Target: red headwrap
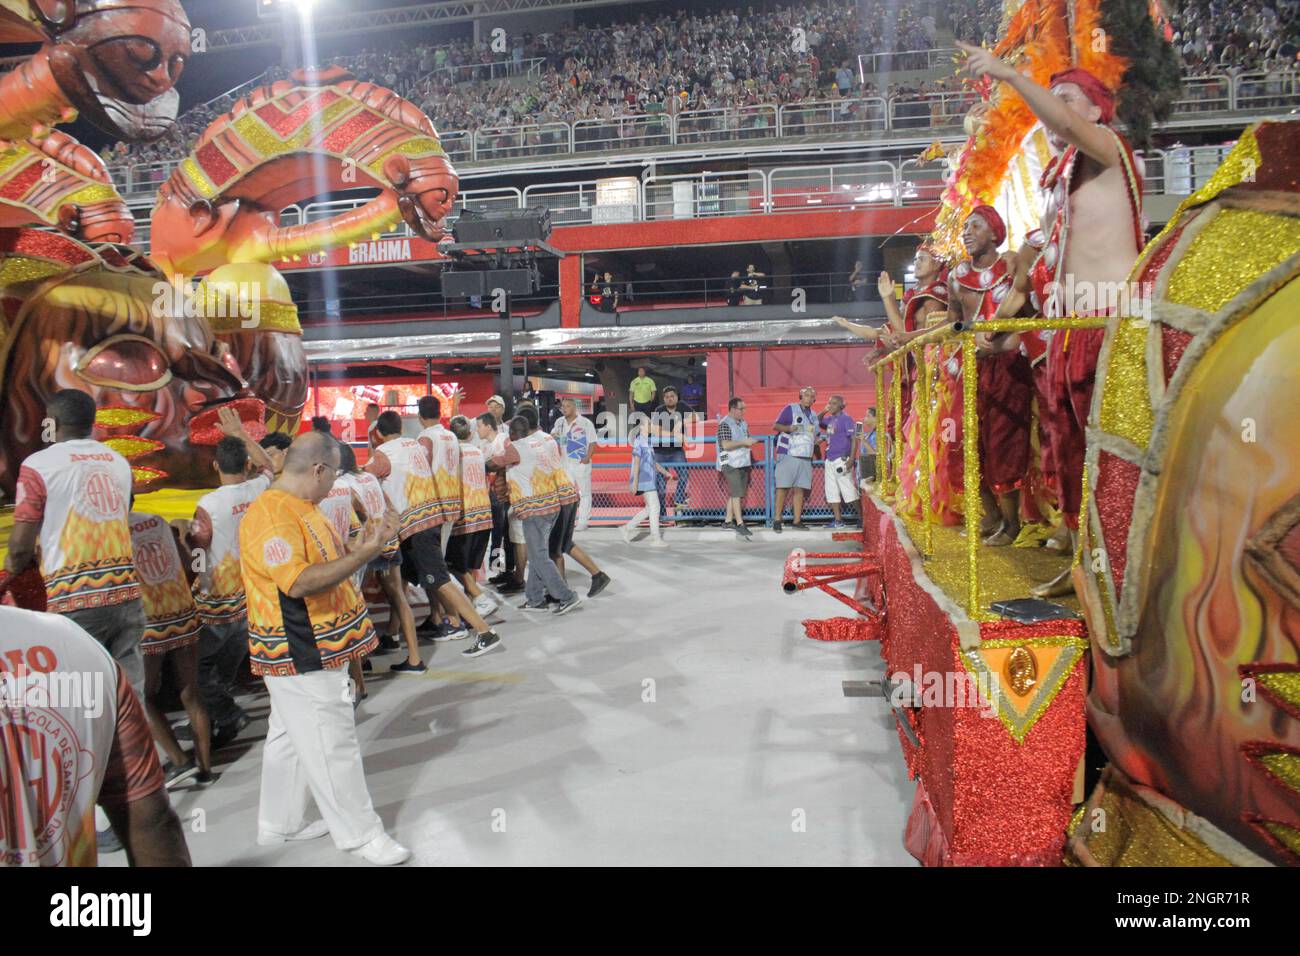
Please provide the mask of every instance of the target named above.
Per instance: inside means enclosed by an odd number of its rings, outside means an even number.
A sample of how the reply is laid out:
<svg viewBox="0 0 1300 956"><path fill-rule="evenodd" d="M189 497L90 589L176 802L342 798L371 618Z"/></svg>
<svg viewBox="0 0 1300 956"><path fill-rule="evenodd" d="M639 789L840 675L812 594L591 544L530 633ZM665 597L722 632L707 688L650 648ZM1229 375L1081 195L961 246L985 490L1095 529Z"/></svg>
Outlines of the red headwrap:
<svg viewBox="0 0 1300 956"><path fill-rule="evenodd" d="M1002 218L995 208L989 205L979 205L972 210L971 216L979 216L984 219L992 231L995 245L1001 245L1006 238L1007 232L1006 226Z"/></svg>
<svg viewBox="0 0 1300 956"><path fill-rule="evenodd" d="M1076 67L1053 74L1048 82L1050 88L1062 83L1071 83L1079 87L1083 94L1101 110L1100 123L1109 124L1114 116L1114 93L1086 69Z"/></svg>

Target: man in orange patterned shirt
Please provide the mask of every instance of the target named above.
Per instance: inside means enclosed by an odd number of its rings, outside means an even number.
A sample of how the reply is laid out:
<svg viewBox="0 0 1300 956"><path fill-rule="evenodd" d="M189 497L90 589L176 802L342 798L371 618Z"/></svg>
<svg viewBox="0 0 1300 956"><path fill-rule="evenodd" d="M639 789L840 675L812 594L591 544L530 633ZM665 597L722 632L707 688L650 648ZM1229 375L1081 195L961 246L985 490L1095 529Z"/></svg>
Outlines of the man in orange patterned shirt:
<svg viewBox="0 0 1300 956"><path fill-rule="evenodd" d="M348 680L348 663L375 650L377 638L364 603L350 578L380 554L398 531L398 518L391 513L369 521L350 552L317 505L330 491L341 469L337 442L321 433L309 432L294 440L277 481L251 504L240 525L240 549L247 602L251 671L264 677L272 705L263 757L258 842L266 846L331 834L336 845L380 866L407 861L411 852L389 837L373 807L364 776ZM324 820L306 825L305 817L309 796L314 798Z"/></svg>

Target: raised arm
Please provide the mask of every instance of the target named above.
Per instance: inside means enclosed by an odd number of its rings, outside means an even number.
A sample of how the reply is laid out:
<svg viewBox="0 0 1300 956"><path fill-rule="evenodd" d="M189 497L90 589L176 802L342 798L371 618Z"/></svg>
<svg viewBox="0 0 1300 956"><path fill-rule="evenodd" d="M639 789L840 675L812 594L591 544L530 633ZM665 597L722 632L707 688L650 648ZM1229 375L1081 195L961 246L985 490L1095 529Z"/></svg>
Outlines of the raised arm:
<svg viewBox="0 0 1300 956"><path fill-rule="evenodd" d="M244 428L243 424L235 410L227 406L218 410L218 421L220 429L224 435L240 439L243 443L248 452L250 459L257 469L271 476L274 472L274 465L270 458L260 444L249 436Z"/></svg>
<svg viewBox="0 0 1300 956"><path fill-rule="evenodd" d="M986 49L957 41L957 45L967 56L965 69L976 77L989 77L993 80L1006 82L1015 90L1049 131L1068 143L1077 147L1086 155L1107 169L1121 162L1115 139L1104 128L1076 114L1058 97Z"/></svg>

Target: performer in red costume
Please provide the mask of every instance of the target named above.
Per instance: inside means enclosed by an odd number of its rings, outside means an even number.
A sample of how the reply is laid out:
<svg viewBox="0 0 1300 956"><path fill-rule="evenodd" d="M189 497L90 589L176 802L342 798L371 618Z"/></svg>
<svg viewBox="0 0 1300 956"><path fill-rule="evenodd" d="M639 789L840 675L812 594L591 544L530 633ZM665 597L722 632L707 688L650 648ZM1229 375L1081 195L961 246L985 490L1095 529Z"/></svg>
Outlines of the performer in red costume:
<svg viewBox="0 0 1300 956"><path fill-rule="evenodd" d="M1029 272L1031 291L1048 317L1112 313L1116 307L1115 290L1122 290L1143 243L1140 178L1129 144L1108 125L1114 116L1114 95L1088 71L1076 68L1054 74L1047 90L986 50L959 43L967 58L966 69L975 76L1005 81L1016 91L1045 126L1054 156L1040 183L1051 195L1043 221L1048 239ZM1099 329L1054 334L1048 344L1046 376L1049 405L1045 418L1058 477L1062 512L1076 545L1082 491L1086 425L1103 331ZM1034 590L1042 598L1070 593L1072 586L1068 567L1056 579ZM1020 306L1014 299L1004 304L1010 315Z"/></svg>
<svg viewBox="0 0 1300 956"><path fill-rule="evenodd" d="M837 324L864 340L878 342L888 350L897 349L910 339L926 330L930 316L947 311L947 267L941 254L930 243L923 243L917 250L914 261L915 287L904 293L900 309L892 277L885 270L879 274L877 286L887 317L887 323L880 327L857 324L839 316L832 317ZM901 384L901 405L903 422L911 422L912 385L917 373L914 361L909 360L907 372ZM900 484L907 484L907 475L900 477ZM886 417L893 416L890 408ZM875 360L873 355L867 361Z"/></svg>
<svg viewBox="0 0 1300 956"><path fill-rule="evenodd" d="M978 399L977 411L981 481L980 494L984 506L983 543L993 546L1012 545L1020 531L1019 492L1028 468L1032 391L1031 372L1016 335L977 333ZM1012 257L998 254L998 248L1006 239L1006 226L994 207L983 205L976 207L963 226L963 241L971 258L955 267L950 278L950 299L964 324L975 325L994 317L1011 288L1014 269Z"/></svg>

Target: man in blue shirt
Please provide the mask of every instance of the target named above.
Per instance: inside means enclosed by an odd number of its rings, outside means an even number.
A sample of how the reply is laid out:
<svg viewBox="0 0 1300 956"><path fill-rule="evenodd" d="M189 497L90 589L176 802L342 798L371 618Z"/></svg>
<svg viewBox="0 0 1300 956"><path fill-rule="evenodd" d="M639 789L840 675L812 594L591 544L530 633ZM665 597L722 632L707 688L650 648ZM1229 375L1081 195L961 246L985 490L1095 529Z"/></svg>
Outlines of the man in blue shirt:
<svg viewBox="0 0 1300 956"><path fill-rule="evenodd" d="M824 452L824 482L826 499L833 513L832 529L843 527L841 512L842 504L855 504L858 500L855 471L858 441L854 419L846 413L844 399L838 395L832 395L820 420L820 425L825 434L826 446Z"/></svg>
<svg viewBox="0 0 1300 956"><path fill-rule="evenodd" d="M681 390L681 397L683 402L693 409L698 410L702 409L704 398L704 387L696 382L694 374L689 374Z"/></svg>
<svg viewBox="0 0 1300 956"><path fill-rule="evenodd" d="M773 531L782 532L784 508L787 491L792 491L793 527L803 530L802 515L805 496L812 489L812 460L815 446L819 436L819 418L813 407L817 391L809 386L800 390L799 403L793 403L782 410L772 428L778 434L776 449L777 459L775 472L776 486L775 513Z"/></svg>

